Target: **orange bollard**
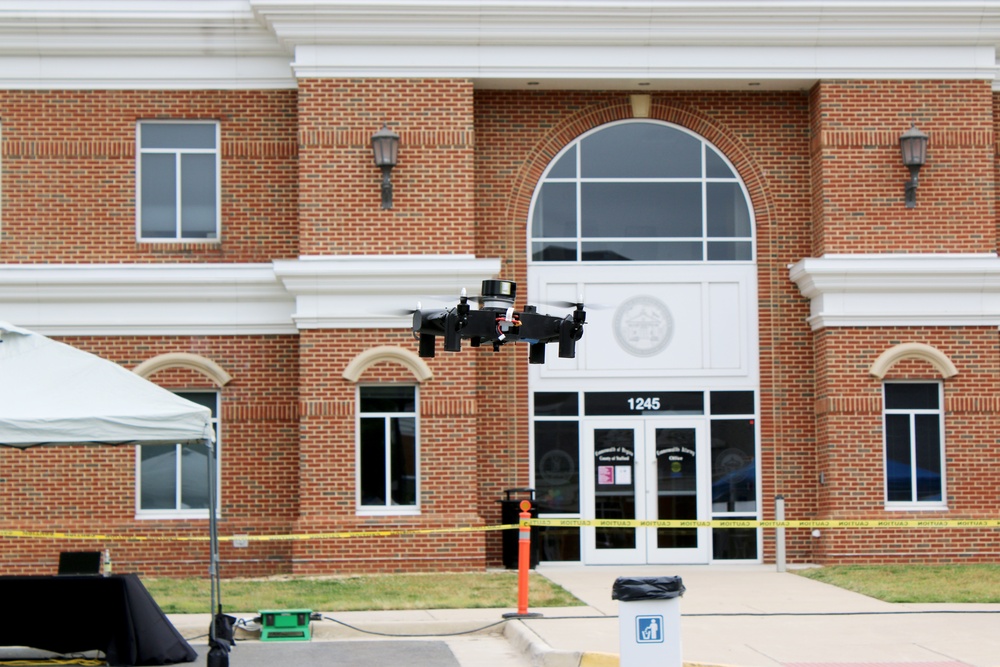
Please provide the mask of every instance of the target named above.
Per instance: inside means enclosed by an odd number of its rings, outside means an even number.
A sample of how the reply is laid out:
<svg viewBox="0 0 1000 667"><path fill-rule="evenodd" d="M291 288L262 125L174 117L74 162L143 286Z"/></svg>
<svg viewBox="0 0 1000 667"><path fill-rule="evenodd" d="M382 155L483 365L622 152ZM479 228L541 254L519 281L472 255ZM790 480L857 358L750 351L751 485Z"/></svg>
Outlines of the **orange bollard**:
<svg viewBox="0 0 1000 667"><path fill-rule="evenodd" d="M530 568L530 526L522 522L531 518L530 510L532 505L529 500L522 500L520 504L521 511L519 515L521 522L519 529L518 556L518 611L514 614L504 614L504 618L530 618L543 616L539 613L528 613L529 576Z"/></svg>

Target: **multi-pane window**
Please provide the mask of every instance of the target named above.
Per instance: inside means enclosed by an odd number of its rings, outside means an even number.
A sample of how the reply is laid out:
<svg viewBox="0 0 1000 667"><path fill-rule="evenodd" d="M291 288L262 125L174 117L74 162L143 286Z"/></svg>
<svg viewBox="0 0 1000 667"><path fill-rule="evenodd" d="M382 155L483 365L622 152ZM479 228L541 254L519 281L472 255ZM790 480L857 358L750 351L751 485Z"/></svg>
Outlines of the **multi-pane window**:
<svg viewBox="0 0 1000 667"><path fill-rule="evenodd" d="M374 511L397 512L417 509L419 494L418 477L419 473L416 402L416 388L408 385L359 386L358 437L358 484L359 506L362 511Z"/></svg>
<svg viewBox="0 0 1000 667"><path fill-rule="evenodd" d="M717 150L702 139L682 129L662 123L629 121L605 126L587 134L566 148L546 173L537 192L531 215L531 257L534 262L677 261L749 261L753 259L752 221L747 196L738 175Z"/></svg>
<svg viewBox="0 0 1000 667"><path fill-rule="evenodd" d="M207 516L209 507L209 451L205 444L153 445L142 445L138 447L138 515L153 517L176 516L182 518L193 516ZM218 394L214 392L176 392L179 396L210 409L213 428L218 436L220 432L218 421ZM216 446L218 452L219 444L217 439Z"/></svg>
<svg viewBox="0 0 1000 667"><path fill-rule="evenodd" d="M940 383L885 383L884 388L884 416L886 500L889 505L900 503L944 506L944 476L943 415Z"/></svg>
<svg viewBox="0 0 1000 667"><path fill-rule="evenodd" d="M219 128L216 122L157 122L146 121L138 123L138 184L137 201L139 238L143 240L217 240L219 236L220 205L219 200Z"/></svg>

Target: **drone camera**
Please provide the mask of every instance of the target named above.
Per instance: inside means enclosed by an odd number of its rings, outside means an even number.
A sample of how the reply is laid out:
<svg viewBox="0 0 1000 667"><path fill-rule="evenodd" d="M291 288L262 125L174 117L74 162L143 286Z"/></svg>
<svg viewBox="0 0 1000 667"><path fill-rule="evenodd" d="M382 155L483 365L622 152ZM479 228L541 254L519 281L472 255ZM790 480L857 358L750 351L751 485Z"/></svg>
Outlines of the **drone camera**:
<svg viewBox="0 0 1000 667"><path fill-rule="evenodd" d="M483 280L481 288L481 302L483 308L495 308L506 309L513 306L516 295L516 283L511 281L497 280Z"/></svg>

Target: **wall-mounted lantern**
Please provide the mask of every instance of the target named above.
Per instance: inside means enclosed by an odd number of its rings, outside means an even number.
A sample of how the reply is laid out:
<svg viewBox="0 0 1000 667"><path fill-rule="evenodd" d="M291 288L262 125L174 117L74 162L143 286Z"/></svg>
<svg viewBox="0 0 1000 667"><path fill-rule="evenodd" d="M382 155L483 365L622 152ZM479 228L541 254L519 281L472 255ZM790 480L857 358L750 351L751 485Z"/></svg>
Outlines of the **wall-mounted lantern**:
<svg viewBox="0 0 1000 667"><path fill-rule="evenodd" d="M926 162L928 135L916 128L915 124L911 124L911 128L901 135L899 140L903 164L909 169L910 179L905 186L905 204L907 208L914 208L916 204L916 190L918 186L918 174L921 168Z"/></svg>
<svg viewBox="0 0 1000 667"><path fill-rule="evenodd" d="M400 137L384 124L382 128L372 136L371 141L374 161L376 166L382 171L381 192L381 206L383 210L393 208L393 188L390 175L392 170L397 165L399 143Z"/></svg>

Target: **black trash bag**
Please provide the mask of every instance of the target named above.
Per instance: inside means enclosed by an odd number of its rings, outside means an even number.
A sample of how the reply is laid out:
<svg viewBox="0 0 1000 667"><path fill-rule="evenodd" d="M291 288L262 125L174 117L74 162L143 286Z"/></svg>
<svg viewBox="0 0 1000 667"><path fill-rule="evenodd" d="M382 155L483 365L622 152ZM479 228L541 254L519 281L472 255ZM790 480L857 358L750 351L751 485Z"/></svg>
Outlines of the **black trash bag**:
<svg viewBox="0 0 1000 667"><path fill-rule="evenodd" d="M612 600L627 601L672 599L682 596L686 590L680 577L660 576L662 577L619 577L613 585Z"/></svg>

